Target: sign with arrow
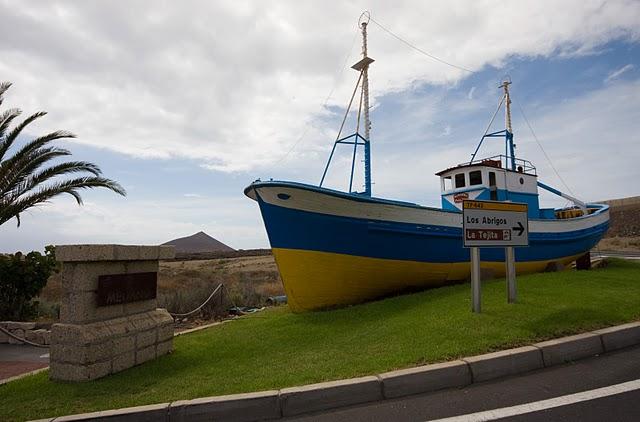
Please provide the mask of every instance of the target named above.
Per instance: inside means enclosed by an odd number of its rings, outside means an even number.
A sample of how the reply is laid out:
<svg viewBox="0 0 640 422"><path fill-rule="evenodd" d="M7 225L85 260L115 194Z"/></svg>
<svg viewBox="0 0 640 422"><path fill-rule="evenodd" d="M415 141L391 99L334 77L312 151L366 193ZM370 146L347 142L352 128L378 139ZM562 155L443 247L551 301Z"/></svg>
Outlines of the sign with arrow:
<svg viewBox="0 0 640 422"><path fill-rule="evenodd" d="M528 204L520 203L489 201L465 200L463 204L463 234L465 247L495 247L528 246Z"/></svg>

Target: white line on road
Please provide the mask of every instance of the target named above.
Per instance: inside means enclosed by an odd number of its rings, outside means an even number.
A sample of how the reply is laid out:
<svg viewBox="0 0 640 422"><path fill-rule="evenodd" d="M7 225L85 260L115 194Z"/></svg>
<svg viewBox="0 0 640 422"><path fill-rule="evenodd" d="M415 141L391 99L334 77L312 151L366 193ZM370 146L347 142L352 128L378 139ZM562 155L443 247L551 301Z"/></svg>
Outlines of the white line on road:
<svg viewBox="0 0 640 422"><path fill-rule="evenodd" d="M430 422L477 422L488 421L530 413L596 399L628 392L640 389L640 379L627 382L591 390L558 397L550 399L513 406L446 418L434 420Z"/></svg>

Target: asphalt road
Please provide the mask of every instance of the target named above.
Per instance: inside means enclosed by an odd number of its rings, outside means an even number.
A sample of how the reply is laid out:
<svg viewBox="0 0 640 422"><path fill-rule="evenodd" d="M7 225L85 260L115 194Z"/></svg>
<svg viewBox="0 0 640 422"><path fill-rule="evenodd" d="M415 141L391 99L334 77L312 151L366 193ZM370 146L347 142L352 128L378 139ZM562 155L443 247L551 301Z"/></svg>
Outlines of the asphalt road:
<svg viewBox="0 0 640 422"><path fill-rule="evenodd" d="M49 362L49 349L25 345L0 344L0 381L12 377L28 372L48 366Z"/></svg>
<svg viewBox="0 0 640 422"><path fill-rule="evenodd" d="M640 346L596 357L557 367L531 372L525 375L477 384L462 388L350 407L328 412L306 415L302 417L284 419L290 421L328 421L332 422L351 421L423 421L460 416L457 420L465 422L483 420L522 421L576 420L581 421L640 421L640 380ZM631 381L634 386L631 391L600 396L599 389ZM578 403L570 399L578 392L594 396ZM546 402L554 398L561 404L551 408L544 408ZM516 412L505 418L505 408L516 407ZM494 410L494 416L473 413ZM544 401L536 407L534 403Z"/></svg>

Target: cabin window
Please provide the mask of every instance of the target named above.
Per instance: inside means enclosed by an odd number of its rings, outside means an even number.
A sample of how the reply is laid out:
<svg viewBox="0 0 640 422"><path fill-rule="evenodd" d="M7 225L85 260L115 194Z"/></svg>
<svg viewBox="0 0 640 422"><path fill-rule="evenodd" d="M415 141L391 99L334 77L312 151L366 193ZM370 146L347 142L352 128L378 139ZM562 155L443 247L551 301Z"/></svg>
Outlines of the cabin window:
<svg viewBox="0 0 640 422"><path fill-rule="evenodd" d="M496 176L495 172L489 172L489 183L490 187L495 187L496 185Z"/></svg>
<svg viewBox="0 0 640 422"><path fill-rule="evenodd" d="M447 176L443 178L443 184L444 182L443 188L445 191L450 190L453 188L452 180L451 176Z"/></svg>
<svg viewBox="0 0 640 422"><path fill-rule="evenodd" d="M470 186L477 185L481 185L482 183L482 175L481 171L477 170L479 171L473 171L469 173L469 184Z"/></svg>
<svg viewBox="0 0 640 422"><path fill-rule="evenodd" d="M455 174L455 186L456 188L460 188L465 187L465 173Z"/></svg>

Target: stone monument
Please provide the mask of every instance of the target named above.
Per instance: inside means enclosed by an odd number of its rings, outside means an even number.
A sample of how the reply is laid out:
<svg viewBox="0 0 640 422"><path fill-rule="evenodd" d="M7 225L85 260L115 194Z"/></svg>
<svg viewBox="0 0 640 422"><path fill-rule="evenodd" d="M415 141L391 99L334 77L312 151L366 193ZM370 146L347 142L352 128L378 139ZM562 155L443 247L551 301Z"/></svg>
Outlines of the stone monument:
<svg viewBox="0 0 640 422"><path fill-rule="evenodd" d="M165 309L157 309L157 275L160 259L170 259L174 257L174 249L170 246L80 245L62 245L55 248L56 259L62 263L61 272L63 295L60 312L60 323L53 325L51 331L50 362L50 377L55 380L70 381L88 381L121 371L168 353L172 350L173 330L173 319Z"/></svg>

